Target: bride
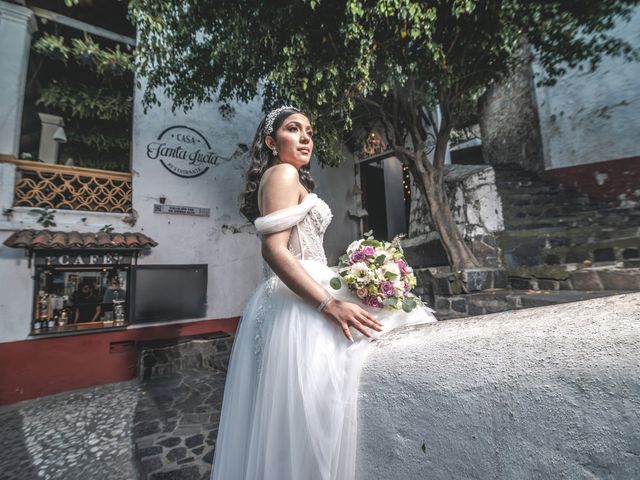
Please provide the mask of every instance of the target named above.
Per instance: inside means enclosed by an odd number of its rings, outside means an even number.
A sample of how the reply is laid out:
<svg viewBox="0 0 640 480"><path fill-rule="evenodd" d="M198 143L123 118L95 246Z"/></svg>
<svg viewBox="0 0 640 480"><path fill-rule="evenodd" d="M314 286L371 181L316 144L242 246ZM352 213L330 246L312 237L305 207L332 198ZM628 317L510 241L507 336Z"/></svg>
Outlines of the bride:
<svg viewBox="0 0 640 480"><path fill-rule="evenodd" d="M217 480L349 480L355 477L357 396L358 378L370 339L400 325L436 320L427 308L417 308L409 314L366 307L345 287L334 291L328 284L337 273L328 267L322 244L323 235L332 218L329 206L312 192L314 183L307 169L313 152L313 133L308 117L296 108L285 106L271 111L259 125L251 150L252 162L248 173L242 213L254 222L262 242L262 255L266 262L266 280L259 285L246 303L234 342L226 383L211 478Z"/></svg>

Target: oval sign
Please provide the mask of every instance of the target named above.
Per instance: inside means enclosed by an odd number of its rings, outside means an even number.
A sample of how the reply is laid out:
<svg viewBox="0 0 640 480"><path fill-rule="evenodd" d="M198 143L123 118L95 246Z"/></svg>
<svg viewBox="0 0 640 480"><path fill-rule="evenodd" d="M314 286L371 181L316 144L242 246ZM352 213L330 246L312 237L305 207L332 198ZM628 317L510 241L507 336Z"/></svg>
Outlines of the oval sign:
<svg viewBox="0 0 640 480"><path fill-rule="evenodd" d="M166 129L158 136L157 141L147 144L146 154L149 159L158 160L169 172L180 177L187 178L197 177L203 174L211 167L217 165L222 158L212 151L209 143L203 135L194 129L186 126L173 126Z"/></svg>

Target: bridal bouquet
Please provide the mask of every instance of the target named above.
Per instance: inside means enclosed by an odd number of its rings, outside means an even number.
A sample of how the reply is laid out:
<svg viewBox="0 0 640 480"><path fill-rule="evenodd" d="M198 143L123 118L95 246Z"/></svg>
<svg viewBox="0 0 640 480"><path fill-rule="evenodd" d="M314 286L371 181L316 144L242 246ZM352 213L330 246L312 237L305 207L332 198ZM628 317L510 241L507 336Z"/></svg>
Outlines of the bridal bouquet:
<svg viewBox="0 0 640 480"><path fill-rule="evenodd" d="M344 282L350 290L355 292L365 305L392 310L403 310L408 313L423 302L409 290L416 285L416 278L411 267L406 263L400 243L400 238L396 237L390 242L374 240L370 231L365 234L365 238L352 242L348 247L346 253L339 258L338 271L340 276L331 279L330 284L332 288L339 289Z"/></svg>

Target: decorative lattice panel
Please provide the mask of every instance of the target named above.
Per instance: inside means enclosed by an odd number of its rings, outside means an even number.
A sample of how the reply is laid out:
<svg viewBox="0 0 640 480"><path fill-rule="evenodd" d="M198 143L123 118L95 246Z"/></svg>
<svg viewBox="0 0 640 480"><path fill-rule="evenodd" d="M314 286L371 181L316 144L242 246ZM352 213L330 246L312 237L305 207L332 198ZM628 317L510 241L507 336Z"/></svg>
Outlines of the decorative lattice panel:
<svg viewBox="0 0 640 480"><path fill-rule="evenodd" d="M127 173L105 171L56 165L45 165L33 162L21 161L16 161L18 172L18 180L16 181L14 206L19 206L60 209L122 213L131 213L131 175Z"/></svg>

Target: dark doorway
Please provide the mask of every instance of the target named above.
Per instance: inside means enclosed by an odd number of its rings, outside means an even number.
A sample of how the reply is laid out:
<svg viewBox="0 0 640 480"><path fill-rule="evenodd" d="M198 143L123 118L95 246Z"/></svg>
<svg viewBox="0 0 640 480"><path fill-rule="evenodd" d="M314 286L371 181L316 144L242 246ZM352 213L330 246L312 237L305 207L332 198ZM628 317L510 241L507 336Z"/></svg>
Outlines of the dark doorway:
<svg viewBox="0 0 640 480"><path fill-rule="evenodd" d="M385 240L388 238L388 233L386 213L386 203L384 177L384 172L381 160L376 162L364 163L361 164L361 178L363 207L367 210L369 216L365 218L365 231L372 230L373 235L376 239Z"/></svg>
<svg viewBox="0 0 640 480"><path fill-rule="evenodd" d="M365 231L372 230L375 238L379 240L389 240L398 235L408 233L409 223L409 212L411 201L410 190L409 186L410 182L408 167L404 166L396 157L388 153L364 160L360 164L361 187L363 194L363 207L368 211L368 217L365 222Z"/></svg>

